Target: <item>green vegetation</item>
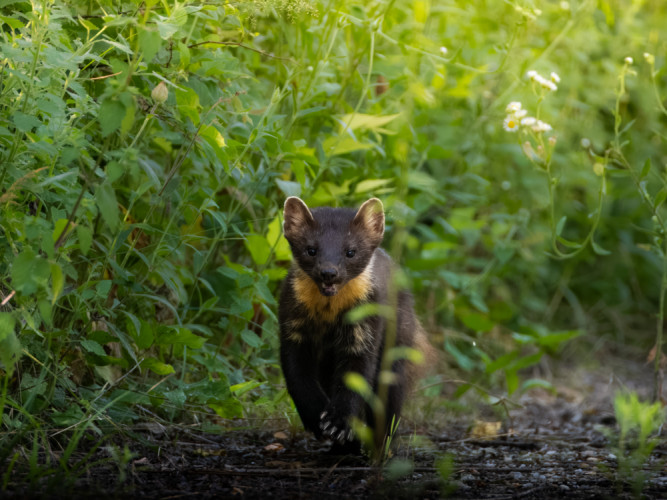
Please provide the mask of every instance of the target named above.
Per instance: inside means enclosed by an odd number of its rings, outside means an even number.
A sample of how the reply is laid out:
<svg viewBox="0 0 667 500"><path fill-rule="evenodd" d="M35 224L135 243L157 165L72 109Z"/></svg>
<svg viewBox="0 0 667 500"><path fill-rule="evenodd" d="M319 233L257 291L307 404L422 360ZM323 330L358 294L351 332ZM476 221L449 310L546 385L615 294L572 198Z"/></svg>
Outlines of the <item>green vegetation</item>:
<svg viewBox="0 0 667 500"><path fill-rule="evenodd" d="M648 475L643 469L659 440L655 436L659 431L665 420L665 415L661 403L657 402L652 404L642 403L634 393L619 392L614 399L614 410L619 429L619 434L606 432L610 440L610 447L617 459L620 479L630 484L635 495L639 498ZM619 489L622 489L622 484L619 480Z"/></svg>
<svg viewBox="0 0 667 500"><path fill-rule="evenodd" d="M69 460L84 435L100 446L109 434L144 419L217 428L235 417L285 416L299 426L281 378L277 357L276 297L291 256L281 232L281 206L287 195L299 195L310 205L356 206L371 196L380 196L388 210L386 246L402 263L425 326L446 363L463 375L457 396L472 388L507 395L545 384L520 371L560 352L571 338L593 350L604 342L629 346L633 355L653 357L658 388L667 275L667 153L667 73L665 69L667 13L659 1L605 0L473 2L265 0L247 3L116 0L7 0L0 5L0 462L9 464L0 480L5 487L17 467L33 482L61 470L74 478L90 465ZM120 470L129 462L128 449L116 451ZM429 389L438 394L437 376ZM443 461L443 478L452 469Z"/></svg>

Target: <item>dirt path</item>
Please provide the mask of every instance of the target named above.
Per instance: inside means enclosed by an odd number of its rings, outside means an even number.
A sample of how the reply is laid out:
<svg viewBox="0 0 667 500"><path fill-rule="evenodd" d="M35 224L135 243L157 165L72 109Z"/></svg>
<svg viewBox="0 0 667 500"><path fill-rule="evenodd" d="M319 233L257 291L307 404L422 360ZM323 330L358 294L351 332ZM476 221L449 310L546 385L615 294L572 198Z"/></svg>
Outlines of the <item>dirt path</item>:
<svg viewBox="0 0 667 500"><path fill-rule="evenodd" d="M126 441L115 440L117 445L125 443L133 454L122 468L117 459L109 460L110 448L101 447L90 460L102 460L69 486L56 477L51 485L42 483L38 489L28 487L22 478L12 476L6 496L55 497L70 493L80 498L274 498L278 499L373 498L550 498L637 498L667 498L667 447L664 443L656 448L648 461L629 467L626 472L610 446L616 424L611 403L613 393L620 386L632 387L632 383L599 372L580 376L577 383L558 387L557 396L545 391L535 391L520 399L521 407L514 408L500 429L491 417L483 420L487 423L452 422L443 430L417 437L407 434L401 435L393 457L384 469L372 468L362 457L338 457L327 454L328 444L319 442L303 432L290 435L284 430L229 430L218 436L181 428L167 430L159 426L135 429Z"/></svg>

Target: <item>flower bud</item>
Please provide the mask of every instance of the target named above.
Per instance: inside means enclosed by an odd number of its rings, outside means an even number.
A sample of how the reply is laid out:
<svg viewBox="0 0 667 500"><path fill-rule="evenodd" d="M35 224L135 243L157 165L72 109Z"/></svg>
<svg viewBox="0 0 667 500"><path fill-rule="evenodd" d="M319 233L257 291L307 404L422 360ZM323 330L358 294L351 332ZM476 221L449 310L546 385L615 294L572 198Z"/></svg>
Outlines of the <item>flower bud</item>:
<svg viewBox="0 0 667 500"><path fill-rule="evenodd" d="M593 167L593 170L596 176L603 176L605 171L605 167L603 163L596 162Z"/></svg>
<svg viewBox="0 0 667 500"><path fill-rule="evenodd" d="M165 82L161 81L151 92L151 97L156 104L162 104L167 100L169 92Z"/></svg>

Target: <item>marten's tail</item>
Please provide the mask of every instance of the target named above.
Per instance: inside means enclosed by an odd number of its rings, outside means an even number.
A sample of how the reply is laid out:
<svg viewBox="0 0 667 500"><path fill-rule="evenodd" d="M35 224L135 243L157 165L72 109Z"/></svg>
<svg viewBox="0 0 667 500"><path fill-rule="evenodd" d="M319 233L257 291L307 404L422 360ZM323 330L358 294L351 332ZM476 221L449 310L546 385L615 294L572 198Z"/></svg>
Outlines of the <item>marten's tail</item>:
<svg viewBox="0 0 667 500"><path fill-rule="evenodd" d="M412 347L422 353L422 359L421 363L410 363L407 372L409 385L412 389L417 381L428 373L433 371L434 367L438 360L438 355L436 350L431 344L423 327L419 325L415 333L414 340Z"/></svg>

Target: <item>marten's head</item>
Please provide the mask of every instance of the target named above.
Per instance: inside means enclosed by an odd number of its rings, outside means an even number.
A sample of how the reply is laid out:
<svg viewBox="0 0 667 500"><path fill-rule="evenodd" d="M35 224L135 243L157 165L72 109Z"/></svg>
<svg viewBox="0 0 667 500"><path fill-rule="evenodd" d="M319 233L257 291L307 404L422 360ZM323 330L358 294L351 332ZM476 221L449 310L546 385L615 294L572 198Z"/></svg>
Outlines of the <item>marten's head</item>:
<svg viewBox="0 0 667 500"><path fill-rule="evenodd" d="M384 214L382 202L376 198L369 199L356 212L352 209L323 207L310 210L299 197L290 197L285 201L284 214L284 234L290 245L295 260L299 267L317 286L320 293L328 297L336 295L345 284L357 277L367 268L375 250L381 243L384 232Z"/></svg>

